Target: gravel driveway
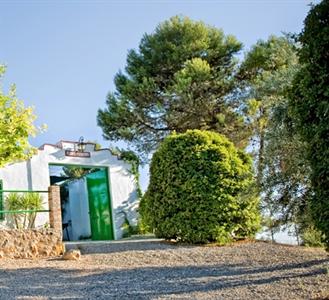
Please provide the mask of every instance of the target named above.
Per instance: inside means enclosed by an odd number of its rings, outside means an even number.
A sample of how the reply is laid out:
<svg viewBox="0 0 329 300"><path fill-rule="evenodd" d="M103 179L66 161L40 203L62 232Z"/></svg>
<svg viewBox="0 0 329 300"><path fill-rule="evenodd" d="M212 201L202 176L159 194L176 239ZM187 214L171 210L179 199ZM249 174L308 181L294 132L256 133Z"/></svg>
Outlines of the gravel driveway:
<svg viewBox="0 0 329 300"><path fill-rule="evenodd" d="M179 246L161 242L143 242L141 243L124 243L119 246L107 245L109 253L96 253L83 255L81 261L64 261L60 259L14 260L0 259L0 300L15 299L329 299L329 261L327 253L320 249L298 247L258 242L243 243L225 247Z"/></svg>

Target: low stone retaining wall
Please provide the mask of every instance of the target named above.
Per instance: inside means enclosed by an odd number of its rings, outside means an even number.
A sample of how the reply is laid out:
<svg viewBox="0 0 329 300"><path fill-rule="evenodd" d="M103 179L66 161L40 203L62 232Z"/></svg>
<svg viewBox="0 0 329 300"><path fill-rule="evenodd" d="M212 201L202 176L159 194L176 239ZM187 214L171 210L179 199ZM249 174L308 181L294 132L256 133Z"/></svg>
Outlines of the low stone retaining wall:
<svg viewBox="0 0 329 300"><path fill-rule="evenodd" d="M51 228L52 229L30 229L18 230L14 229L8 230L0 230L0 258L31 258L42 257L57 256L63 254L64 248L62 241L61 233Z"/></svg>

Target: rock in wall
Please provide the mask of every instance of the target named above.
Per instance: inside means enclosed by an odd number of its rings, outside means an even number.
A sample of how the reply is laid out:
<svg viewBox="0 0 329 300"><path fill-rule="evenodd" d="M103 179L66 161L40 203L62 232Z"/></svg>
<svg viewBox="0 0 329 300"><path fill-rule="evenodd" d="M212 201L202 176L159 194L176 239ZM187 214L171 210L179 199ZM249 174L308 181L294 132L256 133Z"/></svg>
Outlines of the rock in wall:
<svg viewBox="0 0 329 300"><path fill-rule="evenodd" d="M7 258L34 258L41 257L58 256L64 253L64 248L61 233L52 229L23 229L19 230L15 229L11 229L9 230L0 230L0 258L6 257Z"/></svg>

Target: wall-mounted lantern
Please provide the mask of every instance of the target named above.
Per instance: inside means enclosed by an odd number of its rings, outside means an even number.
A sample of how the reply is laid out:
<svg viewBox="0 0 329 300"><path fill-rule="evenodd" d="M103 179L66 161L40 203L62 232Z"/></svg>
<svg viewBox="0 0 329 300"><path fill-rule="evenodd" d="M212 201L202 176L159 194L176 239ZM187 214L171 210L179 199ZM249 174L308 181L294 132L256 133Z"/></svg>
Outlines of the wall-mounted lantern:
<svg viewBox="0 0 329 300"><path fill-rule="evenodd" d="M65 152L65 156L76 157L85 158L89 158L91 157L91 153L89 152L85 152L85 150L87 143L84 142L84 138L81 136L78 141L78 143L75 143L74 150L70 150L66 149Z"/></svg>
<svg viewBox="0 0 329 300"><path fill-rule="evenodd" d="M82 135L79 139L77 147L78 148L78 152L84 152L85 150L86 143L84 143L84 138Z"/></svg>

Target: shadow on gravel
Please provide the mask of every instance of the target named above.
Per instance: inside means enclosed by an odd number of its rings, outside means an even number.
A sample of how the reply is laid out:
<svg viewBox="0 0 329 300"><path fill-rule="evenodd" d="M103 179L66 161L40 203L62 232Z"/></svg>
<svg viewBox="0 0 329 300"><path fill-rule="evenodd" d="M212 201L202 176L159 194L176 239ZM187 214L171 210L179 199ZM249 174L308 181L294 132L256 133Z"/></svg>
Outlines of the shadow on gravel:
<svg viewBox="0 0 329 300"><path fill-rule="evenodd" d="M261 285L274 283L283 280L288 280L293 287L295 277L296 283L304 278L314 277L325 273L324 268L329 259L312 260L301 263L269 267L257 267L225 264L225 265L172 267L151 267L104 271L96 271L92 274L88 273L82 269L74 269L36 268L16 270L0 270L0 299L122 299L152 299L163 296L177 296L188 293L201 292L215 292L219 294L227 289L250 286L256 289Z"/></svg>
<svg viewBox="0 0 329 300"><path fill-rule="evenodd" d="M105 242L101 241L102 242L93 242L71 243L66 243L65 247L67 250L72 249L79 249L82 254L94 254L101 253L99 254L131 251L166 250L172 248L174 249L178 247L170 242L162 241L150 241L146 239L144 240L129 240ZM191 245L181 246L182 247L196 247Z"/></svg>

